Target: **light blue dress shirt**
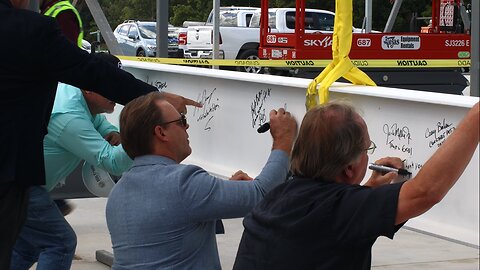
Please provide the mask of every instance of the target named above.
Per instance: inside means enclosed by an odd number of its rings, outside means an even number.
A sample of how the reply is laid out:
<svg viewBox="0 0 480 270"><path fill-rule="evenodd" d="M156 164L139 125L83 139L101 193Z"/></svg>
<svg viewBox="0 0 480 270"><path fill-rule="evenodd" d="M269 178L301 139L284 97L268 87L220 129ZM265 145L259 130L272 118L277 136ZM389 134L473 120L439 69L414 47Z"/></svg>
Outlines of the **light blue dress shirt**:
<svg viewBox="0 0 480 270"><path fill-rule="evenodd" d="M216 178L198 166L179 164L166 157L149 155L135 158L132 168L123 174L121 179L114 187L108 199L106 210L107 225L111 235L114 254L113 270L127 269L221 269L215 234L215 220L220 219L244 217L262 199L267 192L285 181L288 172L289 156L282 150L273 150L262 172L253 181L233 181Z"/></svg>
<svg viewBox="0 0 480 270"><path fill-rule="evenodd" d="M111 146L103 137L109 133L115 131L119 130L107 121L104 115L98 114L93 117L91 113L80 89L69 85L60 83L58 86L54 104L48 127L48 133L44 139L44 152L46 176L46 183L45 188L50 191L76 168L81 160L85 160L89 163L103 169L112 174L119 175L130 167L132 162L121 146Z"/></svg>

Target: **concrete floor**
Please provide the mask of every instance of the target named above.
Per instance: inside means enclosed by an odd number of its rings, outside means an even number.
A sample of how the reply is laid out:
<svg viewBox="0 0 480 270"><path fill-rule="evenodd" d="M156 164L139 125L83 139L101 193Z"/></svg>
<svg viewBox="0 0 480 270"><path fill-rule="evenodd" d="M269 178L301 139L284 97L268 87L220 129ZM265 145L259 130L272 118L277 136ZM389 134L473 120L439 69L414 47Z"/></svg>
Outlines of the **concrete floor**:
<svg viewBox="0 0 480 270"><path fill-rule="evenodd" d="M462 245L405 229L401 229L396 235L393 241L384 237L379 238L373 248L372 268L378 270L415 269L453 269L466 270L479 269L479 249ZM72 270L98 270L111 268L96 261L95 256L95 250L102 250L111 251L111 244L104 214L106 198L95 198L93 199L85 199L71 200L77 207L67 218L77 234L78 242L76 254L78 258L74 260ZM240 218L231 220L224 220L226 234L217 236L219 251L223 269L231 269L234 261L238 245L243 229Z"/></svg>

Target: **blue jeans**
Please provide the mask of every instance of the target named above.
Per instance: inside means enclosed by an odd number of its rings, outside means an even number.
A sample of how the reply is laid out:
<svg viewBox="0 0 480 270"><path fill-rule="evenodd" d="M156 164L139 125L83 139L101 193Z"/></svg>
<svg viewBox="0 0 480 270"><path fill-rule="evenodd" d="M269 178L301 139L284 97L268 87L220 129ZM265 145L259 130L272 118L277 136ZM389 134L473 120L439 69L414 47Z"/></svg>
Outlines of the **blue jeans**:
<svg viewBox="0 0 480 270"><path fill-rule="evenodd" d="M37 270L66 270L70 269L75 251L77 241L75 233L55 204L50 197L49 193L42 186L33 186L30 189L27 219L16 242L12 253L11 266L10 270L28 270L37 261Z"/></svg>

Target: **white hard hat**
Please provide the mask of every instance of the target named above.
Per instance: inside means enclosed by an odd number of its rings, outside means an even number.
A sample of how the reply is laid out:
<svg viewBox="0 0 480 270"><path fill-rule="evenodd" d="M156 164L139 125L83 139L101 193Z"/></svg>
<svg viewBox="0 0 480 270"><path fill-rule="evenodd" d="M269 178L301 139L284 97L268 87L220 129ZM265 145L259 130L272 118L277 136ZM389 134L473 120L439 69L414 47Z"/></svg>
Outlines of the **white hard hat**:
<svg viewBox="0 0 480 270"><path fill-rule="evenodd" d="M85 187L87 188L89 192L98 197L108 197L111 190L115 184L108 172L104 170L94 166L90 164L85 161L82 167L82 176Z"/></svg>

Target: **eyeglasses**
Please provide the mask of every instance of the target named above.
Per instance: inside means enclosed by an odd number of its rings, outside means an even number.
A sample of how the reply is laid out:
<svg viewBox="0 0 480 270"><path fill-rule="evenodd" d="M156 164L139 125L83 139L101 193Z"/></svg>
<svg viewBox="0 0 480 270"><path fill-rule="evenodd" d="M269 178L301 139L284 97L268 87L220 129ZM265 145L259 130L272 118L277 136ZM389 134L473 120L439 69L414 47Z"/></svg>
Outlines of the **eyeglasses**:
<svg viewBox="0 0 480 270"><path fill-rule="evenodd" d="M366 149L364 150L366 150L368 155L372 155L375 151L375 150L377 147L376 145L372 140L370 146Z"/></svg>
<svg viewBox="0 0 480 270"><path fill-rule="evenodd" d="M187 120L185 114L182 113L180 118L175 120L162 123L161 123L157 125L161 125L161 126L177 122L181 122L180 123L183 127L187 127Z"/></svg>

